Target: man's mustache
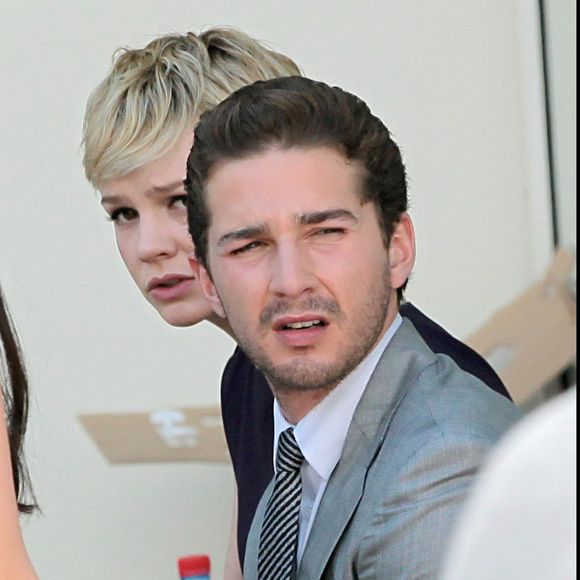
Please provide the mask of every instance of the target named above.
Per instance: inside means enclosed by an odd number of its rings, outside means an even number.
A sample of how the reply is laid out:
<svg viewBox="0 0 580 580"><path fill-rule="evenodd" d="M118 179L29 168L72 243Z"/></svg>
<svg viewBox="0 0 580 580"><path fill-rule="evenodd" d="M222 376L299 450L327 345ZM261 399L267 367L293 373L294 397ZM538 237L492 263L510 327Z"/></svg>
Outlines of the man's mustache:
<svg viewBox="0 0 580 580"><path fill-rule="evenodd" d="M286 314L298 315L305 312L324 313L336 316L340 316L342 312L341 308L335 300L329 298L315 297L310 297L298 302L286 300L277 300L267 305L260 315L260 321L261 325L269 325L275 317Z"/></svg>

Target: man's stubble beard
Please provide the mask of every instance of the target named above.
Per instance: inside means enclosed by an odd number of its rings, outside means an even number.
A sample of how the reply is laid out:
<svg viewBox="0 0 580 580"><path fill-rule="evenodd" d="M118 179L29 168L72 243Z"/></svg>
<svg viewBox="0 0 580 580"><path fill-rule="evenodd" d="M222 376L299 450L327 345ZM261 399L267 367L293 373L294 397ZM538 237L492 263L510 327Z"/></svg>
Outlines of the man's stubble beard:
<svg viewBox="0 0 580 580"><path fill-rule="evenodd" d="M345 337L338 349L333 361L324 363L308 360L308 347L304 347L305 352L303 356L297 355L288 363L276 365L267 354L248 335L232 326L233 335L240 347L266 377L275 393L288 394L295 392L330 391L359 365L376 344L384 331L392 294L388 267L383 274L380 284L372 286L375 290L369 293L359 316L355 316L354 324L344 331ZM329 312L333 314L332 324L340 324L346 321L345 315L334 300L312 298L301 302L303 311L314 310L320 313ZM279 301L276 305L268 306L265 311L270 310L278 314L291 311L296 313L296 304ZM270 316L261 315L262 326L266 325ZM314 304L324 303L322 310L311 307ZM222 302L227 315L228 307Z"/></svg>

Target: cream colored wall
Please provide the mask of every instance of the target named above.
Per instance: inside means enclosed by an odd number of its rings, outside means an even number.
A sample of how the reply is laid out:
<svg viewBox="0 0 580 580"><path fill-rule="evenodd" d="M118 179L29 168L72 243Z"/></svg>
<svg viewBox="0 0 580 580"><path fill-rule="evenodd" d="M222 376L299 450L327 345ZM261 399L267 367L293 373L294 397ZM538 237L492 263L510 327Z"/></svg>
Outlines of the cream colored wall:
<svg viewBox="0 0 580 580"><path fill-rule="evenodd" d="M575 250L577 245L576 214L577 181L576 174L576 141L577 137L576 104L576 16L577 6L574 0L544 0L549 89L550 93L550 107L552 126L553 157L559 237L561 245Z"/></svg>
<svg viewBox="0 0 580 580"><path fill-rule="evenodd" d="M221 576L233 480L229 466L179 465L108 466L75 419L78 413L140 411L183 405L217 404L220 372L232 348L231 341L206 325L186 330L168 329L142 300L123 269L114 246L112 231L81 171L79 145L83 108L88 93L106 72L113 50L120 45L142 45L159 33L227 24L240 27L294 57L307 74L359 93L386 122L401 145L409 169L412 213L418 232L419 254L408 296L461 337L473 330L496 308L527 286L549 259L551 234L545 227L545 182L531 171L527 144L530 134L541 141L533 107L523 106L538 63L522 50L522 0L438 0L337 2L333 0L281 2L109 0L85 2L36 0L17 2L0 1L0 193L0 277L20 330L30 369L33 394L28 456L43 515L30 519L25 536L42 579L176 579L175 558L189 552L208 552L213 558L216 579Z"/></svg>

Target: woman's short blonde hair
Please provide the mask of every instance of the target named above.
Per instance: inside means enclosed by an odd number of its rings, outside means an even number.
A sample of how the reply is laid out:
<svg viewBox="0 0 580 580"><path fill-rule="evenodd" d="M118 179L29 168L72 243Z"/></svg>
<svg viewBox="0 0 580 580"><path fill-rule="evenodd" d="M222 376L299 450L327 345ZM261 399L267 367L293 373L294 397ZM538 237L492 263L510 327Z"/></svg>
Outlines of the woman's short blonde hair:
<svg viewBox="0 0 580 580"><path fill-rule="evenodd" d="M88 98L83 128L84 167L87 178L97 188L108 180L122 177L169 152L187 130L193 130L193 124L200 114L216 105L236 90L255 81L300 74L299 68L291 59L266 47L243 32L225 28L214 28L197 35L193 33L165 35L154 40L142 49L120 49L115 53L111 71Z"/></svg>

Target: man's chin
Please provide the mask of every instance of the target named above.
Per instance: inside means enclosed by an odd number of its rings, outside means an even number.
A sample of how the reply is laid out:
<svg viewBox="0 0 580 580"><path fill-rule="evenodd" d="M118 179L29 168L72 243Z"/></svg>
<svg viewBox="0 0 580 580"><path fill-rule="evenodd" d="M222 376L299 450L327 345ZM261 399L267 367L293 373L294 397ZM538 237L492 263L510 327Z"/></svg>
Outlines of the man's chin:
<svg viewBox="0 0 580 580"><path fill-rule="evenodd" d="M344 372L343 367L335 362L325 362L300 359L296 358L282 365L275 365L268 364L261 367L266 376L275 389L281 392L307 392L328 390L333 388L343 378Z"/></svg>

